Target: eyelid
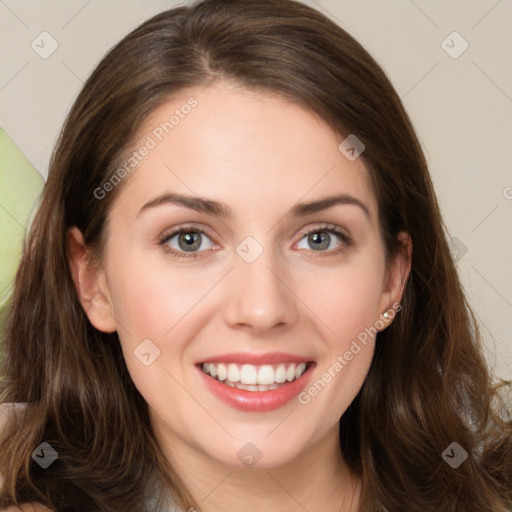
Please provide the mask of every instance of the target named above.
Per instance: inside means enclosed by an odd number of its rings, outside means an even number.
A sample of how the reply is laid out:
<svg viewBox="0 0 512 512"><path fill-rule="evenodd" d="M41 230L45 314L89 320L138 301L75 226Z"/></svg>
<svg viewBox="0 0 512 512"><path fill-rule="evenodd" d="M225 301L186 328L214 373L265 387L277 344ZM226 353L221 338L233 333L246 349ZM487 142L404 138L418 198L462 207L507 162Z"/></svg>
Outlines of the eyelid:
<svg viewBox="0 0 512 512"><path fill-rule="evenodd" d="M195 253L198 257L202 253L208 252L208 250L204 250L195 252L176 251L168 246L166 245L169 240L175 236L188 231L200 233L210 239L214 246L220 246L215 235L211 234L211 229L203 224L189 222L182 224L164 230L158 237L158 244L164 246L171 253L187 254L192 257Z"/></svg>
<svg viewBox="0 0 512 512"><path fill-rule="evenodd" d="M181 225L175 226L164 231L159 237L159 245L163 246L164 250L178 257L188 258L192 259L202 257L202 253L207 253L208 250L193 252L177 251L166 244L170 239L177 235L187 231L197 232L209 238L214 245L218 245L216 238L209 233L210 229L192 222ZM307 235L318 232L326 232L333 234L341 239L340 247L326 251L316 251L311 249L307 252L313 253L313 257L324 257L335 256L353 245L353 238L342 228L332 223L319 223L303 229L298 232L302 236L298 241L294 243L294 246L302 240Z"/></svg>
<svg viewBox="0 0 512 512"><path fill-rule="evenodd" d="M343 228L340 227L335 224L329 223L321 223L319 224L314 224L310 227L306 228L302 231L299 232L303 235L306 235L317 232L322 231L332 231L344 236L350 238L349 234L344 232Z"/></svg>
<svg viewBox="0 0 512 512"><path fill-rule="evenodd" d="M355 244L354 240L350 234L344 229L332 223L320 223L300 231L303 236L299 241L294 244L294 246L302 240L306 236L313 233L322 232L326 232L339 238L341 241L340 245L334 249L323 251L310 250L307 252L311 253L312 257L334 257L352 248Z"/></svg>
<svg viewBox="0 0 512 512"><path fill-rule="evenodd" d="M202 257L202 253L208 252L208 250L194 252L178 251L170 247L167 242L175 236L188 231L200 233L210 239L214 246L218 245L214 236L209 235L209 229L195 224L196 223L185 223L187 224L180 225L164 230L158 239L158 245L162 247L164 251L180 258L187 258L191 259L195 258Z"/></svg>
<svg viewBox="0 0 512 512"><path fill-rule="evenodd" d="M196 231L200 233L204 234L214 241L215 237L211 235L208 228L198 224L192 223L185 223L185 224L172 227L165 230L162 233L159 237L159 241L167 239L171 237L175 234L181 233L183 231Z"/></svg>

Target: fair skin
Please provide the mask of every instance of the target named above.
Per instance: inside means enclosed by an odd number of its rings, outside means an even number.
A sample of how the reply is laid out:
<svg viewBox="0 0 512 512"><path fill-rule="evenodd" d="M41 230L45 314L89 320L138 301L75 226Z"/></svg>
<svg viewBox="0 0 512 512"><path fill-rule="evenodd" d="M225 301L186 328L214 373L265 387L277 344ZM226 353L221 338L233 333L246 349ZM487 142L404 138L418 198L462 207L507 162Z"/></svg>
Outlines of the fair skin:
<svg viewBox="0 0 512 512"><path fill-rule="evenodd" d="M249 92L219 81L210 87L187 89L153 112L139 129L141 141L192 95L199 104L166 135L126 178L109 214L109 231L102 267L91 267L81 233L74 227L69 234L75 280L82 305L94 327L105 332L117 331L130 375L149 406L152 425L169 460L204 512L268 510L281 512L357 510L360 481L347 467L339 449L338 421L365 381L376 341L373 335L338 373L331 370L338 356L347 353L359 333L381 321L380 331L393 320L383 320L382 314L400 302L410 266L412 243L403 233L404 250L386 272L376 201L362 157L350 162L338 149L341 139L320 118L298 106L267 94ZM256 354L280 351L300 355L315 363L308 377L307 389L330 369L331 381L305 405L296 398L271 411L239 411L211 392L200 377L196 364L216 355L237 352ZM158 238L169 229L191 223L207 232L198 236L197 258L180 258L165 251ZM204 197L224 204L232 210L231 217L222 217L168 203L140 211L144 204L167 192ZM356 204L339 204L300 217L286 214L299 202L309 202L337 194L351 195L367 207L368 215ZM160 356L147 367L134 354L134 350L147 338L160 349ZM237 246L250 235L264 251L250 264L236 252ZM252 467L246 467L236 454L250 441L262 456ZM320 251L304 232L310 229L329 240ZM188 255L177 234L166 242L167 247ZM325 228L326 223L353 238L351 246Z"/></svg>

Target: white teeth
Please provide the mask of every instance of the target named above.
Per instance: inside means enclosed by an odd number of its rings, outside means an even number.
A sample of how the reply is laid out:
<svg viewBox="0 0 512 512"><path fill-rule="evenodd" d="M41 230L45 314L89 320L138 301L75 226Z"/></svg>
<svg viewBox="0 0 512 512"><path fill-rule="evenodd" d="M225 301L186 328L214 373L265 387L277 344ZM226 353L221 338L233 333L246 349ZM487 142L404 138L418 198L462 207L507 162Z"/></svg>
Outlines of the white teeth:
<svg viewBox="0 0 512 512"><path fill-rule="evenodd" d="M254 385L258 383L257 378L257 370L255 366L246 364L241 367L240 375L240 379L241 383L249 385Z"/></svg>
<svg viewBox="0 0 512 512"><path fill-rule="evenodd" d="M282 383L286 381L286 368L284 364L280 364L276 369L274 379L276 383Z"/></svg>
<svg viewBox="0 0 512 512"><path fill-rule="evenodd" d="M295 371L295 377L296 379L300 377L304 372L306 368L306 364L304 363L302 363L298 365Z"/></svg>
<svg viewBox="0 0 512 512"><path fill-rule="evenodd" d="M226 367L224 364L221 363L217 365L217 377L219 381L221 381L225 380L227 376L227 372ZM210 365L211 367L211 362Z"/></svg>
<svg viewBox="0 0 512 512"><path fill-rule="evenodd" d="M261 366L258 372L257 377L258 384L263 385L269 385L274 383L274 372L272 366L268 365Z"/></svg>
<svg viewBox="0 0 512 512"><path fill-rule="evenodd" d="M239 383L229 383L229 381L224 382L232 387L237 387L235 388L251 391L266 391L276 389L281 386L277 384L265 385L247 385Z"/></svg>
<svg viewBox="0 0 512 512"><path fill-rule="evenodd" d="M268 365L256 366L248 364L240 365L232 363L227 364L223 363L203 363L202 367L203 371L219 381L229 385L243 389L247 389L253 391L266 391L270 389L274 389L281 384L295 380L303 375L307 367L306 363L290 363L274 365Z"/></svg>
<svg viewBox="0 0 512 512"><path fill-rule="evenodd" d="M235 364L229 364L227 368L227 379L233 383L241 381L240 380L240 372L238 366Z"/></svg>
<svg viewBox="0 0 512 512"><path fill-rule="evenodd" d="M240 383L235 383L234 386L239 389L242 389L250 391L259 391L259 389L258 385L247 385Z"/></svg>

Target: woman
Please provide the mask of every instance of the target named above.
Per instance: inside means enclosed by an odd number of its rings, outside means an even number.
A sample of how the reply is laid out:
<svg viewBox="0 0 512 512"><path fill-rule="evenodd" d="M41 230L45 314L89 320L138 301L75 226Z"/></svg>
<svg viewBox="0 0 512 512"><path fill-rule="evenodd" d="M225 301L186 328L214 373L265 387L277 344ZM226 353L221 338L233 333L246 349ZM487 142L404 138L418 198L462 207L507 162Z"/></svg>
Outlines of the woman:
<svg viewBox="0 0 512 512"><path fill-rule="evenodd" d="M1 402L22 404L9 415L0 440L1 506L39 503L59 511L200 510L450 511L506 511L512 509L512 425L482 358L479 329L461 289L423 153L404 108L384 72L354 39L320 13L290 0L207 0L161 13L134 30L109 52L86 82L67 119L53 155L41 204L31 227L17 278L5 349Z"/></svg>

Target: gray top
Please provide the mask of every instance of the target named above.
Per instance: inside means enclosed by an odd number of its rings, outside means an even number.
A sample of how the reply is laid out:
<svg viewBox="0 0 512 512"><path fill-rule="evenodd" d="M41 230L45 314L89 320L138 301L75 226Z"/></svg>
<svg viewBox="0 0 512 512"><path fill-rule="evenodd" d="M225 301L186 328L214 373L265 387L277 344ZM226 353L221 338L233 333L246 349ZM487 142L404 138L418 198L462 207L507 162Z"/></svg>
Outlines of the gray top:
<svg viewBox="0 0 512 512"><path fill-rule="evenodd" d="M147 512L184 512L182 508L178 507L172 497L169 491L162 492L155 475L150 481L146 488L147 500L146 498Z"/></svg>

